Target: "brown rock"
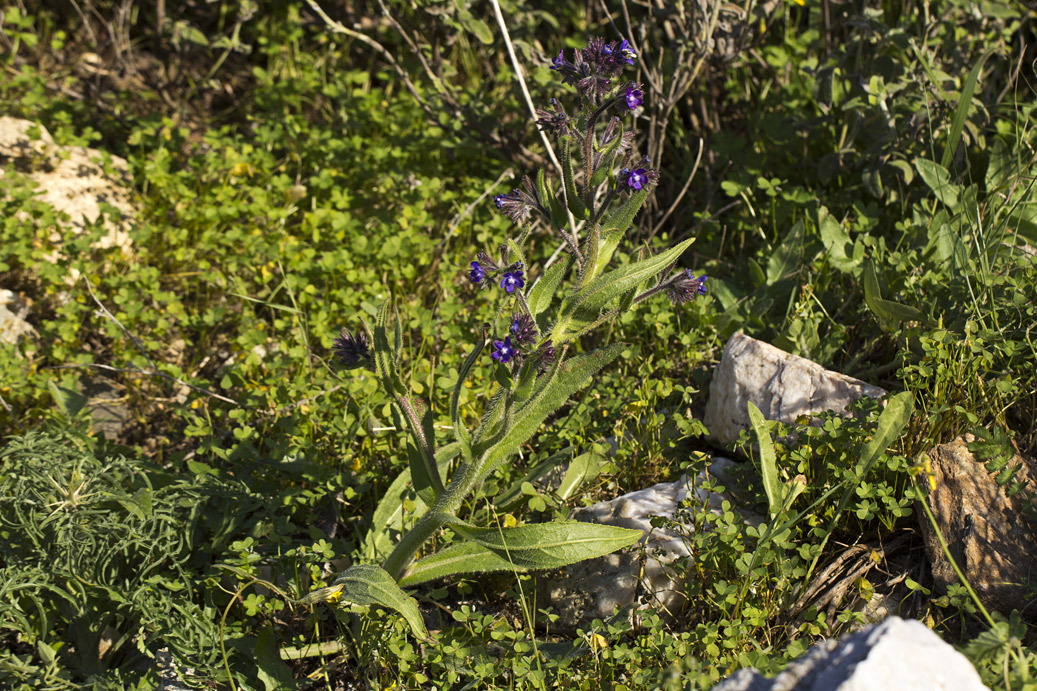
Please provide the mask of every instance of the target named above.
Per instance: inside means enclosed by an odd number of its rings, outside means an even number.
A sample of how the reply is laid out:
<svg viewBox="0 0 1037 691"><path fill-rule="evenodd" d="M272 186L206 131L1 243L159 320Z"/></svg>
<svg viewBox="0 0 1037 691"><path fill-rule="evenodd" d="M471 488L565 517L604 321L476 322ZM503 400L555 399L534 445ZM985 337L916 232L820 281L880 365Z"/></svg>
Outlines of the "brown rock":
<svg viewBox="0 0 1037 691"><path fill-rule="evenodd" d="M984 605L1005 613L1016 608L1029 616L1037 615L1037 593L1032 584L1037 584L1037 522L1031 514L1024 511L1024 503L1037 492L1037 463L1017 454L1010 463L1022 466L1016 477L1028 487L1010 499L983 463L970 453L964 440L958 439L951 443L938 446L929 452L935 488L928 494L927 501L953 557ZM924 512L919 512L919 520L934 578L938 587L944 590L958 579L951 564L946 558L933 527Z"/></svg>

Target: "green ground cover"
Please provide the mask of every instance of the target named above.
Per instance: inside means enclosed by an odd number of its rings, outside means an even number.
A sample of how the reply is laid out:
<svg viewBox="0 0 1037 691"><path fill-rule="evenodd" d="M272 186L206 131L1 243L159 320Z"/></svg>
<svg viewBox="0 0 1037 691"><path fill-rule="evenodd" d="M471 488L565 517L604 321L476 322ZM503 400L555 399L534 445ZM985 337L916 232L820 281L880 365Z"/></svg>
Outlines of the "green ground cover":
<svg viewBox="0 0 1037 691"><path fill-rule="evenodd" d="M566 517L573 508L703 469L711 452L701 420L710 374L727 337L738 330L898 394L885 411L865 402L857 419L830 418L789 441L777 424L762 422L747 441L772 439L746 468L750 506L771 517L764 529L747 528L736 511L683 507L694 558L687 566L689 607L676 619L648 611L632 623L622 614L571 637L551 632L553 613L533 599L535 573L455 576L409 589L437 625L422 639L390 608L300 602L347 566L371 559L367 536L379 501L408 462L407 437L374 373L338 367L332 349L340 328L375 322L390 294L399 312L405 395L421 398L447 423L456 384L460 416L474 427L501 371L487 353L464 375L466 358L497 298L470 285L470 261L519 234L492 202L550 160L527 108L491 4L421 2L324 7L346 31L334 31L312 8L284 2L188 3L161 17L150 4L87 2L78 13L57 2L3 5L2 112L43 124L60 145L91 145L128 160L135 204L131 253L96 247L102 224L73 239L56 240L54 211L37 200L25 168L7 167L0 193L0 287L30 296L36 336L0 348L0 677L16 688L155 688L166 654L200 688L705 689L741 666L773 673L821 637L840 634L861 621L860 602L896 588L902 616L920 618L968 654L992 689L1037 689L1034 612L985 612L962 585L937 593L921 553L854 582L831 609L794 609L818 571L853 544L914 543L925 477L919 454L968 430L986 439L987 468L1012 489L1011 449L1037 455L1037 262L1026 248L1037 246L1034 17L1018 2L883 2L866 9L816 0L703 16L686 5L583 7L514 2L500 5L537 107L560 92L550 61L598 36L632 39L640 54L629 78L643 83L644 105L628 123L661 177L614 257L620 268L694 237L678 266L709 275L709 296L681 305L654 298L573 342L573 355L624 342L623 353L550 417L514 463L500 467L457 511L473 525L529 525ZM100 378L113 382L131 416L112 439L97 432L87 392ZM534 471L577 456L597 471L564 498L543 488ZM531 278L553 257L562 240L543 223L532 226L523 248ZM449 528L434 537L438 548L455 537Z"/></svg>

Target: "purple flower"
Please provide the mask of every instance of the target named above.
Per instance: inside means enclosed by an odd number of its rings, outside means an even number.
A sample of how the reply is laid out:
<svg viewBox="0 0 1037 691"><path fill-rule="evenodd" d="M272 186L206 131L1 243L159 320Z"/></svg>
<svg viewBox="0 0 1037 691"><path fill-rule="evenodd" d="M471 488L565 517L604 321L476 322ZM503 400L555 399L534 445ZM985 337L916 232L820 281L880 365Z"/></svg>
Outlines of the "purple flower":
<svg viewBox="0 0 1037 691"><path fill-rule="evenodd" d="M520 289L524 286L523 271L521 268L505 271L499 285L509 293L513 293L516 289Z"/></svg>
<svg viewBox="0 0 1037 691"><path fill-rule="evenodd" d="M516 352L511 343L511 339L509 335L504 341L495 340L493 346L492 359L503 364L507 363L515 356Z"/></svg>
<svg viewBox="0 0 1037 691"><path fill-rule="evenodd" d="M631 84L626 87L625 102L627 107L632 111L643 103L643 92L638 84Z"/></svg>
<svg viewBox="0 0 1037 691"><path fill-rule="evenodd" d="M515 337L517 347L533 343L537 337L537 333L535 325L531 317L526 312L520 312L513 315L510 327L510 331Z"/></svg>
<svg viewBox="0 0 1037 691"><path fill-rule="evenodd" d="M356 369L369 364L370 358L369 342L365 332L361 331L354 335L344 327L333 343L333 349L335 357L340 364L347 369Z"/></svg>
<svg viewBox="0 0 1037 691"><path fill-rule="evenodd" d="M647 185L655 183L658 179L658 173L649 167L650 159L644 156L633 168L625 168L621 169L619 176L620 181L624 183L632 190L639 191Z"/></svg>
<svg viewBox="0 0 1037 691"><path fill-rule="evenodd" d="M469 275L471 280L474 284L479 284L483 282L486 276L485 272L478 261L471 262L471 267Z"/></svg>
<svg viewBox="0 0 1037 691"><path fill-rule="evenodd" d="M618 47L617 51L620 55L622 60L628 65L634 65L634 60L637 56L629 46L628 40L623 39Z"/></svg>
<svg viewBox="0 0 1037 691"><path fill-rule="evenodd" d="M680 305L691 300L700 295L704 296L708 293L705 283L708 277L704 274L697 278L689 268L679 274L670 281L667 291L668 296L675 305Z"/></svg>
<svg viewBox="0 0 1037 691"><path fill-rule="evenodd" d="M536 111L538 118L537 123L542 130L550 132L556 135L569 132L573 129L568 116L563 110L555 98L551 98L550 103L554 109L553 111L545 110L541 109Z"/></svg>
<svg viewBox="0 0 1037 691"><path fill-rule="evenodd" d="M537 210L546 213L545 208L539 201L531 179L528 175L523 177L522 188L514 188L510 194L499 194L494 197L494 202L496 207L515 222L520 224L525 222L533 211Z"/></svg>
<svg viewBox="0 0 1037 691"><path fill-rule="evenodd" d="M622 173L624 173L627 185L634 190L641 190L647 182L647 171L642 168L632 170L628 169L623 169Z"/></svg>
<svg viewBox="0 0 1037 691"><path fill-rule="evenodd" d="M552 60L552 66L548 69L557 70L561 70L566 65L566 61L564 59L564 50L560 50L558 56Z"/></svg>

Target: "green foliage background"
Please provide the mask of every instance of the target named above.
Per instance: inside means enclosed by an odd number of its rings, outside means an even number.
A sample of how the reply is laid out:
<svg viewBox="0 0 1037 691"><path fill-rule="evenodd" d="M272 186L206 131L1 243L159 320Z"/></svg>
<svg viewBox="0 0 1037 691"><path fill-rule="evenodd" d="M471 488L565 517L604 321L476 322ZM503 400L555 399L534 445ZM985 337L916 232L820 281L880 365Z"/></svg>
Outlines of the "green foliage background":
<svg viewBox="0 0 1037 691"><path fill-rule="evenodd" d="M491 249L509 230L490 200L544 160L490 6L477 3L348 3L327 12L384 48L330 31L308 7L286 2L185 3L160 19L154 6L97 1L81 16L54 2L3 5L4 56L0 108L40 124L62 145L91 145L129 160L136 208L130 254L95 247L101 225L76 238L55 236L54 210L38 201L22 170L8 164L0 196L0 286L30 296L36 337L0 346L1 509L0 671L17 688L154 688L157 651L164 647L192 682L246 688L329 687L336 678L375 688L599 688L706 688L739 666L774 672L820 636L839 634L861 617L853 605L884 585L864 580L839 607L788 618L813 561L833 559L838 539L893 540L913 526L915 456L968 430L984 430L999 482L1012 484L1011 442L1032 456L1037 446L1036 262L1021 246L1035 246L1034 19L1021 2L882 2L861 10L830 2L785 3L740 25L724 14L711 52L703 48L700 17L683 5L661 15L637 5L601 9L506 1L501 7L538 105L558 92L545 66L560 47L580 47L591 35L632 36L640 47L647 95L637 142L662 171L659 189L636 225L636 242L658 250L695 236L683 265L710 274L711 300L678 309L659 299L613 323L611 337L633 345L543 430L523 465L490 478L486 496L512 487L511 501L493 506L478 496L466 511L529 522L706 466L702 412L710 372L726 337L738 330L893 391L913 391L916 410L907 428L864 479L846 469L873 430L877 411L863 409L858 420L833 419L775 447L781 482L806 477L796 524L769 537L746 529L737 510L686 506L696 552L683 620L648 613L635 628L620 615L573 639L550 635L550 618L529 600L532 585L511 575L423 590L425 604L447 608L437 647L419 647L392 618L371 621L343 608L301 608L291 602L356 557L376 502L407 460L373 377L337 373L328 352L338 329L371 315L390 290L398 299L414 393L444 411L466 349L483 322L489 299L468 289L463 273L479 249ZM982 624L962 588L935 594L923 569L908 572L903 614L924 619L968 650L989 685L1028 689L1037 671L1024 615ZM534 469L558 451L594 454L605 473L574 497L553 496ZM117 439L98 435L83 393L105 378L116 386L131 417ZM540 265L557 249L558 239L534 232L529 264ZM826 533L837 506L818 497L852 486L850 507ZM767 506L756 469L749 467L745 505ZM476 384L460 401L468 414L485 389ZM477 364L471 381L492 382L489 362Z"/></svg>

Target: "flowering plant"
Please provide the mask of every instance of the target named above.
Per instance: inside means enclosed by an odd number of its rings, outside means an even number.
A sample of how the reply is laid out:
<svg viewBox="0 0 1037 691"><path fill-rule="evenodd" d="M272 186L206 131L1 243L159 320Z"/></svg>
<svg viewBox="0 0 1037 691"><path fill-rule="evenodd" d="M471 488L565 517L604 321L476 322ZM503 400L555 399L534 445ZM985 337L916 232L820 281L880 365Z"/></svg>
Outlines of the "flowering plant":
<svg viewBox="0 0 1037 691"><path fill-rule="evenodd" d="M465 280L477 287L498 292L497 323L506 324L499 331L488 323L460 369L449 407L455 441L437 448L431 411L403 383L399 371L402 342L401 323L390 299L382 305L374 325L354 335L345 329L335 344L336 357L346 368L369 367L392 398L397 427L408 429L410 466L394 482L376 510L365 548L370 563L352 566L340 574L332 586L311 592L306 601L337 599L392 608L403 615L417 636L426 635L416 602L401 588L457 573L554 568L613 552L639 540L641 531L573 521L491 528L472 525L456 515L464 500L533 436L543 422L624 349L625 344L612 344L588 353L570 354L576 340L660 292L679 304L706 293L705 278L673 267L692 239L652 256L643 251L636 262L609 269L613 254L659 177L648 159L631 156L632 134L624 131L619 115L639 109L645 100L641 84L619 79L636 58L628 43L593 39L569 61L561 51L550 67L578 93L579 109L571 115L553 98L549 110L537 111L539 126L559 138L562 150L560 190L554 191L543 169L522 179L521 187L495 197L495 207L519 224L519 233L499 247L499 261L483 251L467 266ZM498 386L487 402L479 426L468 431L460 412L460 394L471 369L488 348L498 373ZM567 251L560 262L544 267L537 280L531 283L522 249L534 218L559 235ZM430 536L447 526L462 540L415 560ZM409 485L417 492L416 523L403 524L403 493Z"/></svg>

